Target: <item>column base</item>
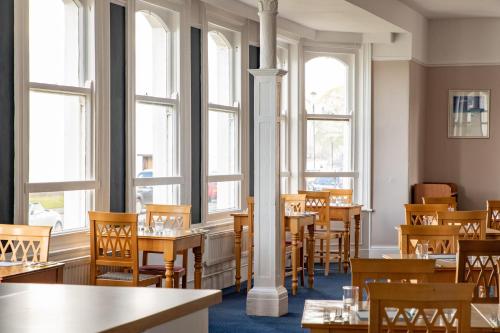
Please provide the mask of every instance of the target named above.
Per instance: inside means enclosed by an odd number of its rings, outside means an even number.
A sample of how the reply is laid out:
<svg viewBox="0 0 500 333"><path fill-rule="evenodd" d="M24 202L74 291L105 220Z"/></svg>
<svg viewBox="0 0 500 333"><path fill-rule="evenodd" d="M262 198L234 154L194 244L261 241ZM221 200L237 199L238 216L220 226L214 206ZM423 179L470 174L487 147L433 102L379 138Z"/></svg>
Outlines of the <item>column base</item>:
<svg viewBox="0 0 500 333"><path fill-rule="evenodd" d="M247 315L277 317L284 315L288 313L288 294L286 288L280 286L276 288L254 287L248 292L246 306L246 311Z"/></svg>

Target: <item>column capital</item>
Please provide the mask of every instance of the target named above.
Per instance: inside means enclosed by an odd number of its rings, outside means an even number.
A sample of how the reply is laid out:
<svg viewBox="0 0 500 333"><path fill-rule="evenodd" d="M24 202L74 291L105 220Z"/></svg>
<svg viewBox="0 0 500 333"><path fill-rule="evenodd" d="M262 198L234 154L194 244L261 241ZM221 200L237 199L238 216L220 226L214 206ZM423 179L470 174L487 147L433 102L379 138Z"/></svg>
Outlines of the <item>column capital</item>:
<svg viewBox="0 0 500 333"><path fill-rule="evenodd" d="M259 0L258 3L258 7L259 13L264 12L270 12L276 14L277 14L278 4L278 0Z"/></svg>

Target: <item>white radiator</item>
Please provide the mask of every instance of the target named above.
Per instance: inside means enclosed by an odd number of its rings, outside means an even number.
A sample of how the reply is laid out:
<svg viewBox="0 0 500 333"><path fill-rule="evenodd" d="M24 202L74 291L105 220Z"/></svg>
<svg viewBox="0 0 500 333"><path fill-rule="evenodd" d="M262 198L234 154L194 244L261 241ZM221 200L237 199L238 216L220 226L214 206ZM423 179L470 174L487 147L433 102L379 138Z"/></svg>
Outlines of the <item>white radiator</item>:
<svg viewBox="0 0 500 333"><path fill-rule="evenodd" d="M90 260L89 256L86 256L62 261L65 263L64 272L64 284L71 284L88 285L90 280Z"/></svg>

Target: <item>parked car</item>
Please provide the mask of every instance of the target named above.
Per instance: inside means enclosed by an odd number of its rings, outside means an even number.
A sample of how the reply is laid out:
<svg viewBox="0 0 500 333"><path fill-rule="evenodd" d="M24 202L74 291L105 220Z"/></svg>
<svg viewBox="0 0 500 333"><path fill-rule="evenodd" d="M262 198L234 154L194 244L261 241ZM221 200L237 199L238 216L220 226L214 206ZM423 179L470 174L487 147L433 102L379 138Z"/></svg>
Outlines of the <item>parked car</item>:
<svg viewBox="0 0 500 333"><path fill-rule="evenodd" d="M29 224L35 226L53 226L53 232L59 232L63 230L63 221L62 217L59 213L55 211L50 209L46 209L41 203L37 202L29 202Z"/></svg>
<svg viewBox="0 0 500 333"><path fill-rule="evenodd" d="M316 177L313 182L309 183L309 189L315 191L321 191L327 189L340 188L341 186L340 182L338 178L330 177Z"/></svg>
<svg viewBox="0 0 500 333"><path fill-rule="evenodd" d="M149 186L141 186L137 187L136 196L136 212L141 213L145 209L145 205L153 203L153 187ZM137 178L153 178L153 170L149 169L146 169L138 173Z"/></svg>

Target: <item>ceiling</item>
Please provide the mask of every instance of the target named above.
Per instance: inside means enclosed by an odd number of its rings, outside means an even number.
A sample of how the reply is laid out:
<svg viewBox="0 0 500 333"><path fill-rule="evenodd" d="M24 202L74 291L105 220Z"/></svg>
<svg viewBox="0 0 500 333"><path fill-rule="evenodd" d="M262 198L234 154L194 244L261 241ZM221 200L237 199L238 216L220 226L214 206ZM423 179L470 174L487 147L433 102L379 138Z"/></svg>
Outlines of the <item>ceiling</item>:
<svg viewBox="0 0 500 333"><path fill-rule="evenodd" d="M484 17L500 17L500 0L399 0L424 15L429 18L463 18L467 17L471 18Z"/></svg>
<svg viewBox="0 0 500 333"><path fill-rule="evenodd" d="M280 16L310 28L321 31L331 31L354 32L364 33L365 32L403 32L400 28L344 0L279 0L279 6L278 10ZM239 0L239 1L256 8L257 0Z"/></svg>

